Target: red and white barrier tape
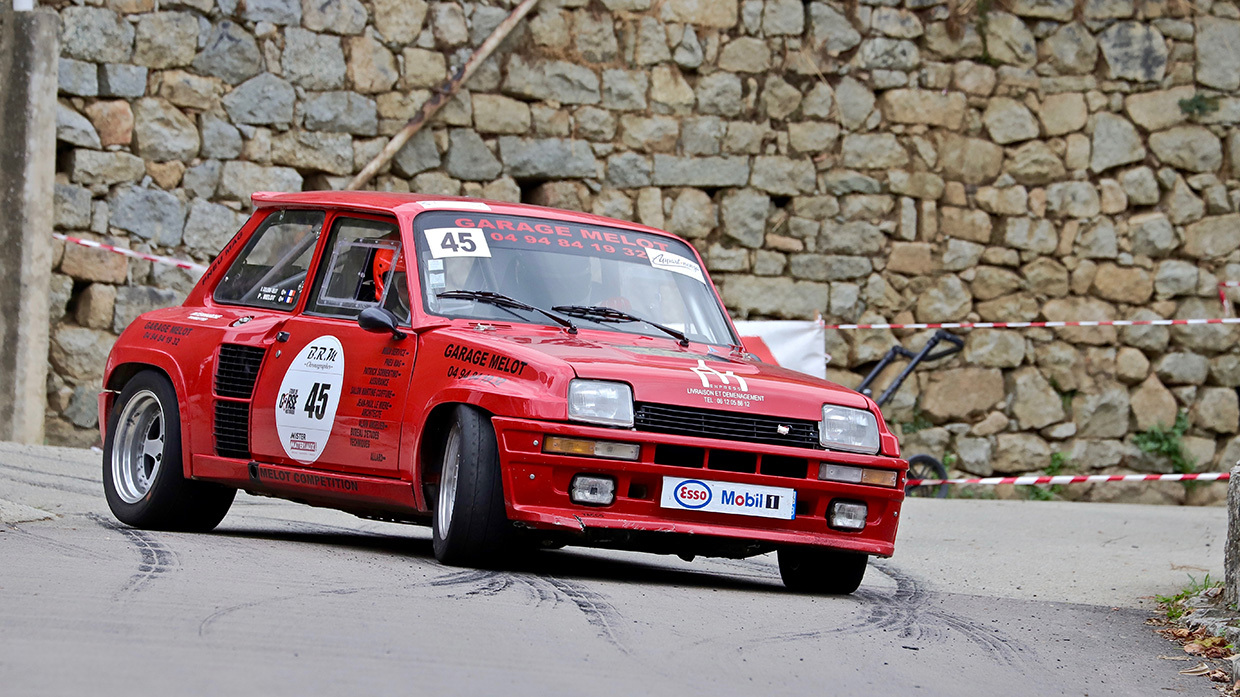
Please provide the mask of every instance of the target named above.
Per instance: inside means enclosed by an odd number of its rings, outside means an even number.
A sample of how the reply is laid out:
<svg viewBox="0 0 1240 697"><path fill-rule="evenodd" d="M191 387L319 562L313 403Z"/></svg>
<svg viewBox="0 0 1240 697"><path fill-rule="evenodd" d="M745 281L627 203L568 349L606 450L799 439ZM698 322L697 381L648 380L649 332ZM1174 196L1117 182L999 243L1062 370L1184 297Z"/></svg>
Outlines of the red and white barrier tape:
<svg viewBox="0 0 1240 697"><path fill-rule="evenodd" d="M152 262L170 265L193 271L206 272L207 266L162 256L144 253L103 243L65 235L58 233L52 233L55 239L83 246L101 249L130 257Z"/></svg>
<svg viewBox="0 0 1240 697"><path fill-rule="evenodd" d="M1065 321L1013 322L963 322L884 324L826 324L825 329L905 329L1026 328L1093 327L1116 326L1156 326L1179 325L1240 324L1240 318L1183 319L1131 320Z"/></svg>
<svg viewBox="0 0 1240 697"><path fill-rule="evenodd" d="M1005 484L1024 485L1047 484L1067 484L1097 482L1175 481L1206 481L1229 480L1229 472L1213 472L1211 473L1178 474L1118 475L1075 475L1002 477L947 479L909 479L907 486L935 486L943 484L971 484L992 485Z"/></svg>

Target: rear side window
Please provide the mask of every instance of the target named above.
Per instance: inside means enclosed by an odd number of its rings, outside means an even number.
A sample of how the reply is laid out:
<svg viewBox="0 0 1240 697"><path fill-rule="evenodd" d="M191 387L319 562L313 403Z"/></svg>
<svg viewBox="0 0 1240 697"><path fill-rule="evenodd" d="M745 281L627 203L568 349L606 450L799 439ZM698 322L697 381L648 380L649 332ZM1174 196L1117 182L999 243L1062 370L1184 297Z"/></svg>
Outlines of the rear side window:
<svg viewBox="0 0 1240 697"><path fill-rule="evenodd" d="M403 323L407 324L410 318L407 277L401 254L400 235L395 221L344 217L338 217L333 224L322 264L318 271L311 303L306 312L335 317L354 319L367 307L381 306L391 311Z"/></svg>
<svg viewBox="0 0 1240 697"><path fill-rule="evenodd" d="M290 311L295 307L303 289L325 216L322 211L296 211L282 210L268 216L254 233L241 253L231 266L215 290L213 297L216 302L277 310Z"/></svg>

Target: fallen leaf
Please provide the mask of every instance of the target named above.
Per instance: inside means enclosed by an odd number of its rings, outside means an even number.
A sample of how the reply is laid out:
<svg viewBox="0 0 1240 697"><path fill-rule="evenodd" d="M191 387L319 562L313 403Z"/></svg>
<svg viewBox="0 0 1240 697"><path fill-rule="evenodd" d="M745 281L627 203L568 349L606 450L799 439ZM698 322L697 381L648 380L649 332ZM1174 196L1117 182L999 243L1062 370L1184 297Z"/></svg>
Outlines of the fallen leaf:
<svg viewBox="0 0 1240 697"><path fill-rule="evenodd" d="M1210 680L1217 682L1226 682L1228 678L1227 674L1221 670L1214 670L1209 674Z"/></svg>
<svg viewBox="0 0 1240 697"><path fill-rule="evenodd" d="M1197 676L1202 675L1206 675L1210 673L1211 669L1207 664L1203 662L1191 668L1179 671L1180 674Z"/></svg>
<svg viewBox="0 0 1240 697"><path fill-rule="evenodd" d="M1201 655L1207 652L1207 648L1195 642L1191 642L1185 645L1184 650L1187 653L1193 655Z"/></svg>
<svg viewBox="0 0 1240 697"><path fill-rule="evenodd" d="M1188 661L1193 660L1187 656L1177 656L1159 655L1158 658L1163 660L1178 661Z"/></svg>

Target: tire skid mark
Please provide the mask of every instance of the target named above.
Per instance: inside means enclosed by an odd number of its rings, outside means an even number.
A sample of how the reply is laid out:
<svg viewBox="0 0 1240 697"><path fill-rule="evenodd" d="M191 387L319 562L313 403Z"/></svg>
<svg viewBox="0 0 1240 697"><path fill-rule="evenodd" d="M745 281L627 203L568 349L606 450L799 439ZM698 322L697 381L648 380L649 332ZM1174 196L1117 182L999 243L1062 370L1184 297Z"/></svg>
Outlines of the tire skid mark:
<svg viewBox="0 0 1240 697"><path fill-rule="evenodd" d="M981 648L993 657L1010 666L1021 663L1023 647L1012 639L995 630L932 605L932 598L915 577L900 570L891 564L879 562L872 565L897 583L895 593L889 595L865 589L854 595L868 604L869 616L859 624L832 630L836 633L853 633L881 629L898 631L899 638L929 642L945 641L949 632L958 633Z"/></svg>
<svg viewBox="0 0 1240 697"><path fill-rule="evenodd" d="M328 596L351 595L367 591L382 590L378 587L341 587L343 588L326 589L312 592L308 594L302 593L285 595L261 599L232 605L221 608L210 614L200 622L198 630L199 637L205 637L210 626L226 616L245 610L265 605L297 600L305 598L309 595Z"/></svg>
<svg viewBox="0 0 1240 697"><path fill-rule="evenodd" d="M977 645L989 655L1007 665L1015 666L1025 661L1021 653L1027 651L1021 644L997 631L932 605L932 594L925 590L916 578L899 570L890 564L870 562L873 567L896 582L895 592L863 587L841 601L859 604L866 612L865 616L854 624L826 629L784 633L759 639L754 643L783 643L817 639L829 635L867 633L878 631L895 632L900 640L940 643L957 634Z"/></svg>
<svg viewBox="0 0 1240 697"><path fill-rule="evenodd" d="M180 563L177 554L148 532L118 524L101 515L92 513L87 516L104 528L120 533L139 551L140 559L137 573L133 574L123 587L114 594L113 598L118 600L127 594L134 594L142 591L158 577L179 567Z"/></svg>
<svg viewBox="0 0 1240 697"><path fill-rule="evenodd" d="M631 655L631 651L623 642L619 634L621 616L613 604L605 596L578 583L562 579L532 574L481 570L463 570L442 576L431 581L430 585L436 587L448 587L463 586L470 587L463 595L467 597L492 597L510 589L522 589L529 595L534 606L549 602L553 607L563 602L570 602L581 612L589 625L595 629L599 636L626 655Z"/></svg>
<svg viewBox="0 0 1240 697"><path fill-rule="evenodd" d="M605 596L580 584L562 579L542 577L543 581L549 584L576 605L586 618L587 622L596 628L600 636L626 655L631 655L631 651L623 644L618 634L621 615L615 607Z"/></svg>

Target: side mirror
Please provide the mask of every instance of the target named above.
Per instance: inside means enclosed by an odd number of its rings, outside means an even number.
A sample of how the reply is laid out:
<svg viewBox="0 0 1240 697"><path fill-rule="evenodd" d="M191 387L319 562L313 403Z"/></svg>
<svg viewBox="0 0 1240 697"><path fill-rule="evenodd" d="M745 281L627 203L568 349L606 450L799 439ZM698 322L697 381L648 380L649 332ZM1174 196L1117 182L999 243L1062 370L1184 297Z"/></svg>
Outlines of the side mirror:
<svg viewBox="0 0 1240 697"><path fill-rule="evenodd" d="M397 317L390 311L385 308L375 306L364 309L358 316L358 323L361 328L369 332L382 333L390 333L395 340L403 340L407 335L399 329Z"/></svg>

